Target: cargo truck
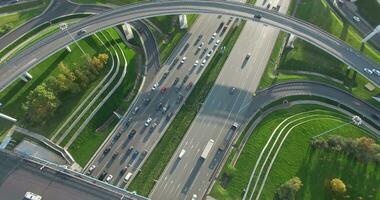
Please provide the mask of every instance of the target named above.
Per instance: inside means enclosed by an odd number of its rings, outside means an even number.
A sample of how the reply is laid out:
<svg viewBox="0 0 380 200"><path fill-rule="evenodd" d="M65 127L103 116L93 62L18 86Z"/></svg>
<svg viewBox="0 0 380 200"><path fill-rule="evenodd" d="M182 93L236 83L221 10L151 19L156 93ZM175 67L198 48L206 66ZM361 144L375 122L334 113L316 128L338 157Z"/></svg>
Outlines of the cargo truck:
<svg viewBox="0 0 380 200"><path fill-rule="evenodd" d="M206 159L208 155L214 144L214 140L210 139L202 153L201 156L202 159Z"/></svg>

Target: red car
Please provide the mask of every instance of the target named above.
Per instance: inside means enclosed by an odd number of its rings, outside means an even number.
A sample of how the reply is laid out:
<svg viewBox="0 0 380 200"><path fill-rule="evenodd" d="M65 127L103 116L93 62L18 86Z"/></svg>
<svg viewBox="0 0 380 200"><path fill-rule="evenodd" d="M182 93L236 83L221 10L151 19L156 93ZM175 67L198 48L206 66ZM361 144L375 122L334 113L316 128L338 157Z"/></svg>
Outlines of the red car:
<svg viewBox="0 0 380 200"><path fill-rule="evenodd" d="M162 87L160 90L160 93L162 93L166 92L167 88L166 87Z"/></svg>

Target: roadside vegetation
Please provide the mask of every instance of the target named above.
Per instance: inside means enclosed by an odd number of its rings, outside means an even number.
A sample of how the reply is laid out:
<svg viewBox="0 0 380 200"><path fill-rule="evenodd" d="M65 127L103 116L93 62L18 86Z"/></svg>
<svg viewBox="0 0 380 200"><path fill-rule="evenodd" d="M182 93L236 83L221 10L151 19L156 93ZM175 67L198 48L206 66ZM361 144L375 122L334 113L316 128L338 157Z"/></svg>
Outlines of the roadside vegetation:
<svg viewBox="0 0 380 200"><path fill-rule="evenodd" d="M108 136L119 120L113 113L115 111L121 114L126 112L137 94L141 82L137 75L138 58L134 51L125 45L122 40L120 40L118 33L113 29L108 29L108 35L112 38L114 45L119 45L121 49L117 53L121 56L122 50L125 55L127 60L127 72L121 84L114 92L98 111L96 115L92 118L86 126L68 148L69 151L74 158L81 166L85 166L88 161ZM124 66L125 62L121 60L120 66Z"/></svg>
<svg viewBox="0 0 380 200"><path fill-rule="evenodd" d="M18 26L24 23L30 19L42 13L49 4L51 0L35 0L37 1L32 1L18 4L16 5L12 5L1 7L0 8L0 13L4 13L0 15L0 38L3 34L4 35Z"/></svg>
<svg viewBox="0 0 380 200"><path fill-rule="evenodd" d="M294 44L294 49L283 48L287 38L286 34L281 33L277 41L275 49L273 51L265 73L260 84L260 89L266 88L275 83L293 80L311 80L323 82L330 84L350 92L355 96L370 103L375 106L380 107L379 103L375 101L372 97L380 93L380 89L375 87L373 91L366 90L365 85L369 82L366 78L357 73L338 60L322 50L298 38ZM363 45L360 43L361 37L357 31L345 20L341 19L332 12L325 0L301 0L296 11L295 16L314 24L345 41L353 47L375 60L380 61L380 53L373 48L369 44Z"/></svg>
<svg viewBox="0 0 380 200"><path fill-rule="evenodd" d="M26 84L21 80L16 81L0 93L0 100L3 104L2 112L20 120L16 123L20 126L26 127L47 137L51 135L53 131L63 120L83 97L94 87L101 77L105 75L106 69L98 72L93 71L91 77L86 77L91 80L87 88L83 89L77 88L78 83L71 88L62 88L67 90L59 95L60 105L56 110L54 116L50 116L45 122L42 118L40 123L30 123L31 119L27 117L27 109L23 109L23 105L30 100L30 94L38 88L39 93L46 93L42 96L48 95L49 98L53 97L51 92L47 95L46 86L50 84L50 80L59 77L62 83L69 80L64 74L68 72L70 74L77 69L81 69L89 67L88 59L97 56L101 53L106 53L100 44L92 36L79 41L79 44L89 57L83 55L75 44L71 45L72 52L70 53L65 49L58 52L46 59L31 70L30 73L34 78ZM59 67L61 62L64 67L65 73ZM108 63L106 68L109 67ZM81 89L77 90L73 88ZM64 87L69 87L65 85Z"/></svg>
<svg viewBox="0 0 380 200"><path fill-rule="evenodd" d="M183 137L185 135L193 120L196 116L208 94L215 82L219 74L242 29L244 26L244 22L239 25L231 29L226 36L221 45L226 47L224 53L217 51L200 78L189 96L159 142L146 161L139 172L128 187L128 190L133 191L137 191L139 194L147 196L153 188L156 180L160 176Z"/></svg>
<svg viewBox="0 0 380 200"><path fill-rule="evenodd" d="M289 109L282 109L271 113L262 120L251 134L235 165L229 161L224 167L222 172L212 190L211 195L218 199L240 199L245 195L243 191L246 187L257 162L259 162L258 168L255 170L254 177L248 192L248 198L256 184L254 196L256 196L262 186L260 199L276 199L280 189L284 191L283 184L294 177L298 177L303 186L293 191L297 199L311 199L317 197L317 199L333 199L340 195L332 190L329 183L335 178L340 178L346 183L347 189L342 196L349 197L353 199L364 198L378 199L380 195L380 191L377 185L380 180L378 169L379 165L372 160L362 161L367 156L357 156L346 151L356 151L352 148L348 148L348 143L358 147L358 155L372 155L372 149L376 149L380 146L375 144L371 134L364 128L348 124L350 118L324 107L312 105L297 105ZM329 148L317 148L312 143L316 141L313 137L330 130L331 132L316 138L329 146ZM361 144L365 144L369 149L361 148ZM344 141L346 145L334 141ZM272 151L268 151L271 147L275 147ZM259 159L261 151L263 153L261 159ZM267 142L269 146L264 148ZM263 161L268 158L267 162Z"/></svg>

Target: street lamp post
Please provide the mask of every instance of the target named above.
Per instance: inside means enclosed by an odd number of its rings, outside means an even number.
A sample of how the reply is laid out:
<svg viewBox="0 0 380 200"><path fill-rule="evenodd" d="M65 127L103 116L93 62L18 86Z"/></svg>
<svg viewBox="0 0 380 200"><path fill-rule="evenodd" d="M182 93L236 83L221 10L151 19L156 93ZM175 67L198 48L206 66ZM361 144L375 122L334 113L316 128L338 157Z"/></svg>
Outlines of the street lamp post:
<svg viewBox="0 0 380 200"><path fill-rule="evenodd" d="M359 116L355 115L353 117L352 115L351 121L334 128L326 131L318 135L311 137L314 139L321 136L331 132L340 128L349 124L353 124L357 126L358 126L362 125L363 121Z"/></svg>
<svg viewBox="0 0 380 200"><path fill-rule="evenodd" d="M77 41L68 30L67 27L68 29L68 25L65 23L61 23L59 26L61 30L66 32L78 47L81 51L86 57L88 59L90 58L88 54L82 49Z"/></svg>

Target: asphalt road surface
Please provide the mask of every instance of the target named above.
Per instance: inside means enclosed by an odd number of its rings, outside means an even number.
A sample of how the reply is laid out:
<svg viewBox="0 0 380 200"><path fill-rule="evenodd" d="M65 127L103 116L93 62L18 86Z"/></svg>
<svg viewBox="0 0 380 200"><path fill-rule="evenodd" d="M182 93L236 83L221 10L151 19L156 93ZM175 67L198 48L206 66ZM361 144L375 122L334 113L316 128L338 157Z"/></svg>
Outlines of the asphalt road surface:
<svg viewBox="0 0 380 200"><path fill-rule="evenodd" d="M75 200L121 200L121 195L102 189L98 187L78 180L58 172L45 168L41 170L39 165L28 162L3 152L0 152L0 199L5 200L22 200L26 192L29 191L42 196L44 200L68 200L66 199Z"/></svg>
<svg viewBox="0 0 380 200"><path fill-rule="evenodd" d="M154 146L164 133L171 120L182 104L192 88L188 88L190 83L195 84L206 66L200 66L203 60L209 61L214 53L206 59L208 53L214 46L217 41L222 39L223 35L218 34L213 40L209 40L222 21L226 21L227 17L222 18L212 15L202 15L197 20L185 38L176 50L172 59L157 72L153 67L148 74L152 73L156 75L151 84L145 84L142 91L139 96L136 104L119 125L112 137L103 147L93 160L91 165L96 165L95 169L90 175L101 179L105 178L103 172L113 176L113 179L109 182L120 187L125 187L124 177L130 172L135 175L141 166L144 160L149 154ZM128 136L132 130L136 130L136 135L129 140ZM162 108L165 104L170 105L168 111L164 112ZM136 114L131 114L135 107L141 108ZM146 128L145 122L150 116L152 120ZM159 86L153 91L152 86L157 82ZM188 57L183 64L180 63L183 57ZM118 132L122 133L118 139L114 139ZM109 152L105 154L103 153L106 148L110 148ZM148 98L151 100L148 104L143 101ZM173 113L172 118L167 117L168 113ZM131 118L128 127L124 124ZM167 78L163 78L163 74L168 72ZM154 129L152 126L155 122L158 124ZM198 65L194 66L195 61L198 60ZM200 49L198 48L202 42L204 43ZM183 99L178 101L181 94ZM203 38L197 40L201 34ZM176 78L178 78L178 82L174 84ZM162 107L158 107L162 102ZM127 167L127 170L121 170ZM188 79L184 80L187 75Z"/></svg>
<svg viewBox="0 0 380 200"><path fill-rule="evenodd" d="M241 124L245 122L250 117L245 112L241 112L242 107L252 101L252 95L256 90L266 66L277 38L279 31L275 28L254 22L248 22L242 31L219 76L213 88L209 94L201 109L165 170L156 184L150 196L153 200L164 199L190 199L195 195L200 198L204 195L208 187L212 181L212 176L218 165L224 156L225 151L219 149L223 144L226 136L234 122ZM211 138L215 142L206 160L199 158L206 145ZM266 7L269 2L273 5L277 5L278 1L275 0L269 1L258 0L255 5ZM289 1L281 1L281 8L280 12L284 13L287 9ZM182 149L186 151L184 157L180 159L177 157ZM251 53L251 57L247 61L246 56ZM235 92L231 94L231 88L236 88Z"/></svg>
<svg viewBox="0 0 380 200"><path fill-rule="evenodd" d="M260 14L262 17L259 21L279 28L285 31L290 32L307 41L319 47L348 65L353 67L356 71L365 76L376 85L380 86L380 77L373 75L368 75L363 68L380 68L379 64L363 55L343 42L327 33L312 25L295 18L279 14L276 12L229 1L210 1L202 0L174 1L159 1L147 2L122 7L91 17L85 19L74 25L69 27L68 31L78 39L80 39L108 27L127 21L133 21L139 19L162 15L169 15L189 13L211 13L231 15L242 18L252 20L254 14ZM15 57L0 66L0 90L2 90L16 78L49 56L73 42L71 37L64 32L58 32L40 41L31 47L26 49ZM86 33L81 33L82 28L86 30Z"/></svg>
<svg viewBox="0 0 380 200"><path fill-rule="evenodd" d="M343 4L339 2L338 1L337 6L333 5L334 0L329 0L327 1L340 15L348 20L350 24L357 28L362 34L364 36L363 38L373 31L374 29L364 18L360 16L356 9L357 9L355 4L356 3L345 0ZM371 38L370 41L379 51L380 49L380 34L377 34ZM356 22L352 17L356 16L360 18L360 22ZM380 26L380 21L379 24Z"/></svg>

